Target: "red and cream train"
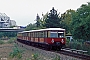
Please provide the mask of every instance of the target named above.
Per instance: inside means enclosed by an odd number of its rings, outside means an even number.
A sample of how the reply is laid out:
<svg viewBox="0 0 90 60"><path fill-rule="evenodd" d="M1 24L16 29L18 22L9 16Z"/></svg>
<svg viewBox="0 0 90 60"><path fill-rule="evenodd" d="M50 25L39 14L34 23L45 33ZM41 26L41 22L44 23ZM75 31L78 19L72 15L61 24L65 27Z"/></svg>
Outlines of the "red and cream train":
<svg viewBox="0 0 90 60"><path fill-rule="evenodd" d="M17 35L17 41L21 42L25 44L27 44L33 46L40 46L44 48L52 49L52 48L56 49L60 49L64 46L65 46L66 41L65 38L65 29L59 28L47 28L45 29L34 30L19 32Z"/></svg>

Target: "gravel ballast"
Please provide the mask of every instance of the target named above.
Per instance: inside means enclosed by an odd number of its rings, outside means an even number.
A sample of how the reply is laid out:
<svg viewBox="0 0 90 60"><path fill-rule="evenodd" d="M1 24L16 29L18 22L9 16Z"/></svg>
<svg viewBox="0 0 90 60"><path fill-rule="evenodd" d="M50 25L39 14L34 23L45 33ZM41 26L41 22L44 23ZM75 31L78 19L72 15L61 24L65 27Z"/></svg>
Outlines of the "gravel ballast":
<svg viewBox="0 0 90 60"><path fill-rule="evenodd" d="M32 52L32 54L38 53L41 59L44 60L53 60L55 57L60 56L60 59L63 60L82 60L80 59L69 56L61 54L60 54L53 52L47 51L37 48L30 46L20 43L17 44L19 45L17 46L22 47L31 52Z"/></svg>

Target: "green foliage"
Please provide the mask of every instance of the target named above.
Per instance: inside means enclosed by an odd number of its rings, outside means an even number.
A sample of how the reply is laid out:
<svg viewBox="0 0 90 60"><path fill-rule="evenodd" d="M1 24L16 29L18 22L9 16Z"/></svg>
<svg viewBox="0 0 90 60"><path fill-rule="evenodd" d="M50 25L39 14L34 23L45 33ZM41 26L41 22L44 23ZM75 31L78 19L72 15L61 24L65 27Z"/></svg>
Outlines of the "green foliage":
<svg viewBox="0 0 90 60"><path fill-rule="evenodd" d="M88 4L82 4L80 8L78 8L76 12L72 15L72 18L73 20L71 24L73 28L72 31L73 38L78 39L90 40L90 36L89 38L90 34L90 5Z"/></svg>
<svg viewBox="0 0 90 60"><path fill-rule="evenodd" d="M36 20L36 27L39 27L41 23L40 22L40 18L38 14L37 13Z"/></svg>
<svg viewBox="0 0 90 60"><path fill-rule="evenodd" d="M30 22L29 26L28 24L25 30L26 31L39 29L44 28L46 28L42 26L43 24L43 21L40 20L40 26L38 27L37 28L36 24L31 24ZM42 23L42 24L41 24L41 23Z"/></svg>
<svg viewBox="0 0 90 60"><path fill-rule="evenodd" d="M70 40L66 39L66 47L70 47Z"/></svg>
<svg viewBox="0 0 90 60"><path fill-rule="evenodd" d="M32 60L39 60L39 56L37 53L35 54L32 55Z"/></svg>
<svg viewBox="0 0 90 60"><path fill-rule="evenodd" d="M0 34L0 38L3 37L3 33L1 31Z"/></svg>
<svg viewBox="0 0 90 60"><path fill-rule="evenodd" d="M61 22L61 27L66 29L66 33L71 33L71 31L70 31L72 27L71 25L72 19L72 15L75 11L76 10L72 10L70 9L65 12L66 13L61 14L61 18L60 16L61 19L60 24Z"/></svg>
<svg viewBox="0 0 90 60"><path fill-rule="evenodd" d="M11 51L9 55L11 58L15 58L15 57L19 59L23 58L22 57L23 50L20 49L16 46L14 47L12 53Z"/></svg>
<svg viewBox="0 0 90 60"><path fill-rule="evenodd" d="M66 43L67 43L66 46L74 49L82 49L82 43L84 42L77 40L73 40L71 41L67 40Z"/></svg>
<svg viewBox="0 0 90 60"><path fill-rule="evenodd" d="M36 29L36 25L31 23L28 25L27 26L25 29L27 31L31 30L35 30Z"/></svg>
<svg viewBox="0 0 90 60"><path fill-rule="evenodd" d="M55 28L60 27L60 19L58 15L60 15L56 13L58 12L54 9L54 6L51 11L50 9L50 13L48 14L46 20L45 18L45 22L44 26L47 28Z"/></svg>
<svg viewBox="0 0 90 60"><path fill-rule="evenodd" d="M17 33L18 32L0 32L0 38L5 37L16 37Z"/></svg>
<svg viewBox="0 0 90 60"><path fill-rule="evenodd" d="M28 58L27 58L26 60L32 60Z"/></svg>
<svg viewBox="0 0 90 60"><path fill-rule="evenodd" d="M0 44L4 44L4 41L0 40Z"/></svg>
<svg viewBox="0 0 90 60"><path fill-rule="evenodd" d="M9 39L7 43L12 44L10 43L14 43L14 40L10 39Z"/></svg>
<svg viewBox="0 0 90 60"><path fill-rule="evenodd" d="M76 40L68 41L66 39L66 47L68 47L74 49L83 50L88 51L87 55L88 53L90 56L90 46L85 44L85 41L80 39Z"/></svg>

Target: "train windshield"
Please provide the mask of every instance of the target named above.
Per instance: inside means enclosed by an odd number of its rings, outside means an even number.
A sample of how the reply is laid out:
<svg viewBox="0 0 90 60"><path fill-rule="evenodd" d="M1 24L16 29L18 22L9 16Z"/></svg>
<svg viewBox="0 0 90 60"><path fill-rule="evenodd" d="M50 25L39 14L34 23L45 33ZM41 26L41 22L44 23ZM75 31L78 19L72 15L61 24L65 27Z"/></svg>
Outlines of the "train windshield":
<svg viewBox="0 0 90 60"><path fill-rule="evenodd" d="M58 32L58 36L59 38L63 38L64 36L64 32Z"/></svg>
<svg viewBox="0 0 90 60"><path fill-rule="evenodd" d="M63 38L64 36L64 32L50 32L50 37L55 38Z"/></svg>

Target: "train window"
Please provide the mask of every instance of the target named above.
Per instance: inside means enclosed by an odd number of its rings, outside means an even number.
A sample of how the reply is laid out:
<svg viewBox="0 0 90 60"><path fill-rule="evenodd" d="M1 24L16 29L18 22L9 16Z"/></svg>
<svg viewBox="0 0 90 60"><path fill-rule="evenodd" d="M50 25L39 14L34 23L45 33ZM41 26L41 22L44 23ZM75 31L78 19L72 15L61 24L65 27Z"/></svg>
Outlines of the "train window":
<svg viewBox="0 0 90 60"><path fill-rule="evenodd" d="M31 31L31 38L33 34L32 33Z"/></svg>
<svg viewBox="0 0 90 60"><path fill-rule="evenodd" d="M56 32L50 32L50 37L55 38L59 37L58 36L58 33Z"/></svg>
<svg viewBox="0 0 90 60"><path fill-rule="evenodd" d="M35 33L33 31L33 37L35 37Z"/></svg>
<svg viewBox="0 0 90 60"><path fill-rule="evenodd" d="M23 33L23 36L25 36L25 33Z"/></svg>
<svg viewBox="0 0 90 60"><path fill-rule="evenodd" d="M19 33L16 35L19 36Z"/></svg>
<svg viewBox="0 0 90 60"><path fill-rule="evenodd" d="M24 36L24 33L22 33L22 36Z"/></svg>
<svg viewBox="0 0 90 60"><path fill-rule="evenodd" d="M24 33L24 36L26 36L26 33Z"/></svg>
<svg viewBox="0 0 90 60"><path fill-rule="evenodd" d="M23 34L19 35L22 36L22 35Z"/></svg>
<svg viewBox="0 0 90 60"><path fill-rule="evenodd" d="M33 34L32 32L32 36L33 38Z"/></svg>
<svg viewBox="0 0 90 60"><path fill-rule="evenodd" d="M33 34L33 37L35 37L35 31Z"/></svg>
<svg viewBox="0 0 90 60"><path fill-rule="evenodd" d="M34 34L32 31L32 38Z"/></svg>
<svg viewBox="0 0 90 60"><path fill-rule="evenodd" d="M44 31L44 37L47 37L47 33L48 32Z"/></svg>
<svg viewBox="0 0 90 60"><path fill-rule="evenodd" d="M34 37L36 37L36 32L34 32Z"/></svg>
<svg viewBox="0 0 90 60"><path fill-rule="evenodd" d="M40 36L37 37L41 37L41 32L40 31L38 35Z"/></svg>
<svg viewBox="0 0 90 60"><path fill-rule="evenodd" d="M28 33L26 33L26 36L28 36Z"/></svg>
<svg viewBox="0 0 90 60"><path fill-rule="evenodd" d="M25 33L25 36L28 36L28 33Z"/></svg>
<svg viewBox="0 0 90 60"><path fill-rule="evenodd" d="M28 38L29 37L29 33L27 33Z"/></svg>
<svg viewBox="0 0 90 60"><path fill-rule="evenodd" d="M32 33L32 38L33 36L33 31Z"/></svg>
<svg viewBox="0 0 90 60"><path fill-rule="evenodd" d="M64 32L58 32L58 36L59 38L63 38L64 36Z"/></svg>
<svg viewBox="0 0 90 60"><path fill-rule="evenodd" d="M38 32L35 32L35 37L38 37Z"/></svg>
<svg viewBox="0 0 90 60"><path fill-rule="evenodd" d="M43 33L42 31L40 36L43 37L44 34Z"/></svg>
<svg viewBox="0 0 90 60"><path fill-rule="evenodd" d="M47 38L48 36L48 31L44 31L44 37Z"/></svg>
<svg viewBox="0 0 90 60"><path fill-rule="evenodd" d="M30 33L28 33L29 35L30 38Z"/></svg>
<svg viewBox="0 0 90 60"><path fill-rule="evenodd" d="M34 32L34 37L36 37L36 32Z"/></svg>
<svg viewBox="0 0 90 60"><path fill-rule="evenodd" d="M36 37L38 37L38 31L36 34Z"/></svg>
<svg viewBox="0 0 90 60"><path fill-rule="evenodd" d="M25 36L25 33L23 33L23 36Z"/></svg>
<svg viewBox="0 0 90 60"><path fill-rule="evenodd" d="M30 38L31 36L31 31L30 33Z"/></svg>
<svg viewBox="0 0 90 60"><path fill-rule="evenodd" d="M33 37L35 37L35 32L33 32Z"/></svg>
<svg viewBox="0 0 90 60"><path fill-rule="evenodd" d="M44 37L44 32L42 31L43 32L39 32L39 37Z"/></svg>

